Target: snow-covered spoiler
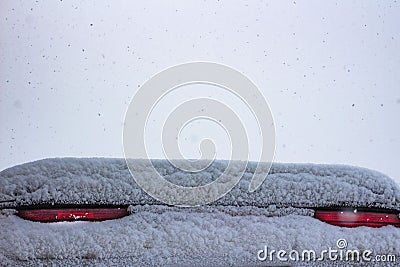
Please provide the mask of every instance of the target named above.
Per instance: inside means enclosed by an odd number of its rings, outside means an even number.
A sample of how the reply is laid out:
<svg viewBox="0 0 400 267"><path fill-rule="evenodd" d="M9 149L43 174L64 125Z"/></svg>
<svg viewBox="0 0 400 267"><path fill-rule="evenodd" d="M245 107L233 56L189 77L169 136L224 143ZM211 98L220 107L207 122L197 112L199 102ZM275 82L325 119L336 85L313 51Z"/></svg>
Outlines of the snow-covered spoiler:
<svg viewBox="0 0 400 267"><path fill-rule="evenodd" d="M228 193L218 200L207 205L214 206L299 207L306 208L314 208L338 206L378 208L400 210L400 190L398 185L388 177L378 172L363 168L340 165L292 164L274 163L271 168L263 184L254 192L248 191L250 181L257 164L250 161L240 182ZM162 204L143 191L136 183L131 175L124 159L90 158L56 158L42 160L15 166L0 172L0 208L7 208L43 204L66 205L143 205ZM154 159L153 164L162 176L170 182L184 186L196 186L210 183L222 173L229 163L225 161L216 161L204 171L193 173L185 172L175 168L167 161ZM143 167L140 172L144 176L148 175L150 166L144 166L139 159L137 164Z"/></svg>

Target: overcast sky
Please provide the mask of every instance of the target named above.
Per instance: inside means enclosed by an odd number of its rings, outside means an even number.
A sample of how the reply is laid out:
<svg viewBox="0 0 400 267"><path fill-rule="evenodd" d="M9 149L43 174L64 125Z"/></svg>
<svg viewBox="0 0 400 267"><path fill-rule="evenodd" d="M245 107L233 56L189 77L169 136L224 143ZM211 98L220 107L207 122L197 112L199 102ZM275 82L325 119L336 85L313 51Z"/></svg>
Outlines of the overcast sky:
<svg viewBox="0 0 400 267"><path fill-rule="evenodd" d="M122 134L124 117L128 104L142 83L163 69L180 63L194 61L210 61L228 65L244 73L259 87L270 105L276 124L276 162L342 163L376 169L400 181L399 153L400 149L400 3L395 1L254 1L250 3L233 1L124 1L0 1L0 170L18 164L42 158L70 156L83 157L123 157ZM209 126L194 125L185 132L189 144L198 142L198 133ZM182 91L180 96L172 99L185 99L187 92ZM216 99L223 94L216 92ZM200 87L195 92L203 92Z"/></svg>

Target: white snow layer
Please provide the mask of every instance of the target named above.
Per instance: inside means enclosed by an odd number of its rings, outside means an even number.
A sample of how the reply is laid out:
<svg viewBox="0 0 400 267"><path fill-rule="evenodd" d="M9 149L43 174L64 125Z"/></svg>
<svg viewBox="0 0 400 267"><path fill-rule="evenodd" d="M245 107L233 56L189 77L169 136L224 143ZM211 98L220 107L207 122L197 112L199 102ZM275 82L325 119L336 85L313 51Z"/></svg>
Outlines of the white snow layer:
<svg viewBox="0 0 400 267"><path fill-rule="evenodd" d="M105 266L266 266L278 264L283 265L316 265L353 264L353 262L326 261L310 262L279 262L275 257L273 261L258 261L257 252L267 246L269 250L296 250L300 253L304 250L315 250L318 255L323 249L338 249L336 245L337 240L343 238L349 243L347 249L372 250L374 254L394 254L399 261L400 241L400 230L391 226L379 228L342 228L326 224L307 215L307 210L301 215L294 213L286 216L272 217L255 207L249 207L254 210L248 214L232 214L241 207L230 207L230 212L226 213L222 207L216 207L212 209L168 207L156 205L151 206L136 206L134 213L121 219L101 222L43 223L26 221L14 215L0 215L1 234L0 239L0 262L7 266L61 265L66 266L88 265ZM391 265L387 263L380 266Z"/></svg>
<svg viewBox="0 0 400 267"><path fill-rule="evenodd" d="M387 177L375 171L345 166L301 164L273 164L269 176L256 192L248 193L248 185L256 164L251 163L237 186L221 199L207 206L187 208L166 206L154 200L138 188L130 174L123 159L69 159L47 159L14 167L0 172L0 201L17 200L13 202L1 202L4 212L0 212L0 265L9 266L59 266L95 265L100 266L219 266L311 265L320 266L324 265L353 264L348 262L295 262L265 261L258 261L257 252L267 246L269 250L314 250L318 253L327 248L337 249L336 241L342 237L349 243L347 249L372 250L374 254L395 254L398 263L400 259L400 229L390 226L379 228L360 227L356 228L345 228L329 225L314 218L312 207L339 205L399 209L399 187ZM35 203L129 204L130 215L120 219L101 222L41 223L24 220L16 216L11 208ZM224 169L226 162L217 161L204 172L195 174L188 174L171 167L166 161L155 161L157 168L168 180L184 185L204 184L216 178ZM142 175L146 175L145 167Z"/></svg>
<svg viewBox="0 0 400 267"><path fill-rule="evenodd" d="M260 188L251 194L248 190L250 180L257 164L249 163L241 180L232 191L211 205L255 206L262 207L273 205L280 207L314 207L342 205L356 207L372 207L396 209L400 209L400 191L398 185L388 177L378 172L362 168L339 165L291 164L273 164L268 176ZM124 159L112 159L96 158L86 159L64 158L42 160L13 167L0 172L0 207L12 207L42 203L63 204L125 204L129 205L162 204L141 190L132 177ZM154 164L161 175L166 179L176 184L187 186L192 186L209 183L218 177L225 169L227 165L227 161L216 161L209 167L203 171L196 173L190 173L178 170L167 161L155 160ZM149 176L151 166L144 164L142 160L137 160L139 171L144 177ZM268 174L267 164L260 163L260 167Z"/></svg>

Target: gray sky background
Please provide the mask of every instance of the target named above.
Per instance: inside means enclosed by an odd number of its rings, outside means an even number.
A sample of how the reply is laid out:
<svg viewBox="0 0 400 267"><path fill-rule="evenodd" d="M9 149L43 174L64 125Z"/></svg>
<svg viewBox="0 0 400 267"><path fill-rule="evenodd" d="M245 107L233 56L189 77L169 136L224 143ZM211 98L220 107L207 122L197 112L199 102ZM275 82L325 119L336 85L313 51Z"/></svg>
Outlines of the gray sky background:
<svg viewBox="0 0 400 267"><path fill-rule="evenodd" d="M0 169L41 158L66 156L89 157L123 157L122 135L124 115L130 100L141 84L163 69L180 63L194 61L211 61L225 64L241 71L257 84L269 103L275 119L276 129L276 162L341 163L362 166L378 170L400 181L399 153L400 149L400 128L399 124L400 104L400 3L396 1L256 1L250 3L233 1L85 1L0 1ZM185 132L188 146L198 140L201 130L209 127L194 125ZM170 100L183 99L194 92L188 90ZM229 98L217 91L215 97ZM214 131L217 139L225 134ZM209 88L204 91L210 94L214 91Z"/></svg>

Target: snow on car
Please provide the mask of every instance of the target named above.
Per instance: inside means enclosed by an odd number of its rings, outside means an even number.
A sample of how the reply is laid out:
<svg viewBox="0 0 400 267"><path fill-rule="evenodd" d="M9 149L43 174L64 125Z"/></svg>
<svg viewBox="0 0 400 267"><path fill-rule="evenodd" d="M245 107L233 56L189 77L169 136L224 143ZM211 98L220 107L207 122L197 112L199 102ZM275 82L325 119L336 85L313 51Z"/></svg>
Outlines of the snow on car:
<svg viewBox="0 0 400 267"><path fill-rule="evenodd" d="M323 250L371 252L370 258L354 259L349 264L364 264L377 259L375 255L398 256L400 249L400 189L394 181L379 172L363 168L339 165L293 164L282 164L274 163L268 172L268 164L260 163L260 167L265 169L266 181L254 192L248 191L250 181L257 164L250 162L241 180L231 191L217 201L199 207L179 207L165 205L145 193L136 183L132 177L124 159L86 158L57 158L41 160L16 166L0 172L0 264L7 266L65 265L140 266L212 266L325 265L340 264L344 259L318 258ZM216 160L205 170L195 173L184 172L172 166L168 161L154 159L153 164L161 175L170 182L184 186L194 186L210 183L224 171L229 162ZM302 251L317 251L314 259L308 259L301 258ZM137 161L143 175L148 175L148 167ZM299 251L300 259L291 260L290 251ZM383 265L397 264L393 260Z"/></svg>

